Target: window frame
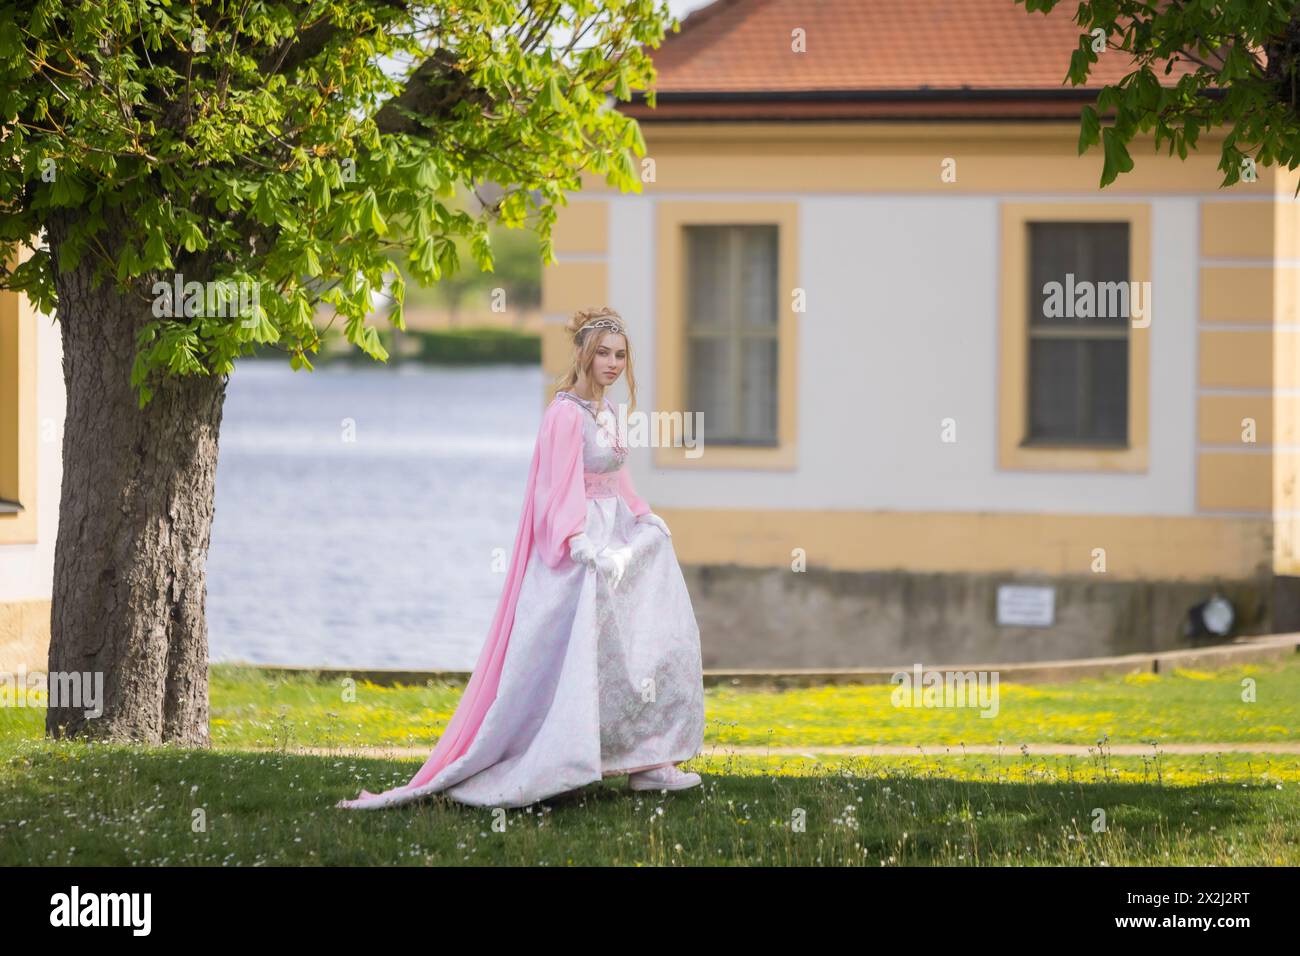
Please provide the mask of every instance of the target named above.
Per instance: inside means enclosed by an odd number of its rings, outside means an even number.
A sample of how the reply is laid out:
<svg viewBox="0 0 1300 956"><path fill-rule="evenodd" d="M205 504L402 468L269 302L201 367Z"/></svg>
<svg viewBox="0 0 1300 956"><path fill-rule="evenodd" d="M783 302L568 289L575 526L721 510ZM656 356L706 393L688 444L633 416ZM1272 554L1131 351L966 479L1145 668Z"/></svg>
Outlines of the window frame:
<svg viewBox="0 0 1300 956"><path fill-rule="evenodd" d="M655 446L654 462L657 467L794 470L797 462L796 424L797 406L797 314L791 309L791 292L797 286L798 204L794 202L713 202L663 201L656 203L657 253L656 390L655 410L665 413L686 412L687 334L687 295L686 226L775 225L777 233L777 358L776 445L733 444L710 441L706 421L703 434L705 453L695 458L687 457L688 448Z"/></svg>
<svg viewBox="0 0 1300 956"><path fill-rule="evenodd" d="M0 499L7 504L0 512L0 545L35 544L37 540L37 361L37 324L35 311L22 293L0 291ZM10 266L14 267L30 255L31 250L24 246Z"/></svg>
<svg viewBox="0 0 1300 956"><path fill-rule="evenodd" d="M1030 274L1029 222L1127 222L1129 230L1129 282L1151 281L1150 203L1001 203L1001 287L998 463L1001 470L1052 470L1098 472L1147 472L1149 459L1149 418L1150 324L1155 310L1149 310L1146 327L1129 326L1127 445L1036 441L1027 444L1030 418L1029 338L1030 324L1029 278Z"/></svg>

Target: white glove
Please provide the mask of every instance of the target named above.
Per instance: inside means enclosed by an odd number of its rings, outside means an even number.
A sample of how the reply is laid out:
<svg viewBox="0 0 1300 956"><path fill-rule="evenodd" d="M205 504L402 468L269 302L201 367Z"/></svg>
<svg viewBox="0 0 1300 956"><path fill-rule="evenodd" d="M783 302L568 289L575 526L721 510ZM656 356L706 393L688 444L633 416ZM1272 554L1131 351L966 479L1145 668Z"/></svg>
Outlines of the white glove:
<svg viewBox="0 0 1300 956"><path fill-rule="evenodd" d="M595 563L598 572L605 574L612 588L616 588L624 575L630 555L630 549L624 548L615 550L607 547L596 556Z"/></svg>
<svg viewBox="0 0 1300 956"><path fill-rule="evenodd" d="M593 566L596 556L596 549L594 544L586 534L581 532L569 537L569 552L572 559L576 562Z"/></svg>
<svg viewBox="0 0 1300 956"><path fill-rule="evenodd" d="M652 512L648 512L637 517L637 523L646 523L651 524L657 527L667 536L671 537L671 533L662 518Z"/></svg>

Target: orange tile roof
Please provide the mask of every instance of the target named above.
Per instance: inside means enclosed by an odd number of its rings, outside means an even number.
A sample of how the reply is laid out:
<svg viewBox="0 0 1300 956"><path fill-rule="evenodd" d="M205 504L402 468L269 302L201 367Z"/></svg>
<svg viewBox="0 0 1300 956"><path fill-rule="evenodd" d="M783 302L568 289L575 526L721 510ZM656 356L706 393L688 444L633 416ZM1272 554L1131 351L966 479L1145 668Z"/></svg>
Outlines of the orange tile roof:
<svg viewBox="0 0 1300 956"><path fill-rule="evenodd" d="M783 116L896 116L910 112L898 103L906 99L916 117L953 113L976 115L1078 115L1080 102L1092 99L1098 86L1118 80L1133 69L1129 55L1111 49L1101 54L1086 87L1074 87L1065 79L1072 52L1083 30L1072 20L1075 4L1066 0L1048 15L1029 11L1012 0L717 0L683 19L679 34L668 33L659 48L648 50L657 68L657 110L648 110L638 97L620 108L642 119ZM793 29L805 30L806 53L791 51ZM1193 66L1179 63L1167 83Z"/></svg>

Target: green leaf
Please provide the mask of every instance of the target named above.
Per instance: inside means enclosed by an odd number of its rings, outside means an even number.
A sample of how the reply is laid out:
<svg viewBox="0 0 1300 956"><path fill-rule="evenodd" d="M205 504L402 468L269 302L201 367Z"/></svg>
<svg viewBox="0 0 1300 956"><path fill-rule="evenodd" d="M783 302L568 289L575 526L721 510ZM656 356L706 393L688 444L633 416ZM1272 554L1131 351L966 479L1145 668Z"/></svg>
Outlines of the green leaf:
<svg viewBox="0 0 1300 956"><path fill-rule="evenodd" d="M437 281L440 277L437 261L436 245L433 237L429 236L422 240L412 254L414 262L421 272L431 275L433 281Z"/></svg>
<svg viewBox="0 0 1300 956"><path fill-rule="evenodd" d="M458 255L455 244L452 240L448 239L443 242L441 251L439 255L439 264L442 274L450 276L454 274L457 270L459 263Z"/></svg>
<svg viewBox="0 0 1300 956"><path fill-rule="evenodd" d="M307 295L305 293L299 292L294 299L294 304L296 311L295 319L297 324L302 325L304 328L310 326L313 316L313 310Z"/></svg>
<svg viewBox="0 0 1300 956"><path fill-rule="evenodd" d="M1099 118L1093 106L1089 105L1084 107L1081 116L1081 125L1078 146L1078 152L1081 156L1089 147L1097 144L1099 140L1100 128Z"/></svg>
<svg viewBox="0 0 1300 956"><path fill-rule="evenodd" d="M280 333L270 321L264 311L259 308L258 322L253 331L252 340L261 343L276 342L280 337Z"/></svg>
<svg viewBox="0 0 1300 956"><path fill-rule="evenodd" d="M387 361L389 354L379 339L377 329L372 326L366 326L362 332L360 344L363 351L380 361Z"/></svg>
<svg viewBox="0 0 1300 956"><path fill-rule="evenodd" d="M473 237L471 241L471 251L481 272L494 272L494 265L492 251L489 237L484 233Z"/></svg>
<svg viewBox="0 0 1300 956"><path fill-rule="evenodd" d="M325 210L329 206L331 195L327 176L322 172L313 177L307 191L309 202L319 210Z"/></svg>
<svg viewBox="0 0 1300 956"><path fill-rule="evenodd" d="M1119 173L1131 171L1133 167L1133 162L1124 143L1113 128L1107 127L1102 131L1103 147L1105 156L1100 186L1104 187L1115 180Z"/></svg>
<svg viewBox="0 0 1300 956"><path fill-rule="evenodd" d="M644 157L647 152L647 146L639 123L634 119L630 118L630 124L632 132L632 141L629 145L635 151L637 156Z"/></svg>
<svg viewBox="0 0 1300 956"><path fill-rule="evenodd" d="M261 224L272 224L276 218L275 205L273 201L272 188L269 182L262 182L257 187L252 210L255 217Z"/></svg>
<svg viewBox="0 0 1300 956"><path fill-rule="evenodd" d="M437 190L441 182L436 162L432 158L427 158L419 164L416 177L416 183L419 187L433 191Z"/></svg>
<svg viewBox="0 0 1300 956"><path fill-rule="evenodd" d="M86 189L75 176L67 172L56 172L56 177L51 184L49 195L50 205L63 207L78 206L84 202L86 195Z"/></svg>
<svg viewBox="0 0 1300 956"><path fill-rule="evenodd" d="M144 259L141 265L146 269L170 269L174 267L162 230L152 230L147 239L144 252Z"/></svg>
<svg viewBox="0 0 1300 956"><path fill-rule="evenodd" d="M537 100L538 104L548 111L558 111L563 107L564 99L556 76L553 72L544 84Z"/></svg>
<svg viewBox="0 0 1300 956"><path fill-rule="evenodd" d="M120 253L116 275L120 282L124 281L132 275L137 274L138 255L133 244L127 242Z"/></svg>
<svg viewBox="0 0 1300 956"><path fill-rule="evenodd" d="M208 248L208 242L196 223L188 220L183 227L182 236L182 243L187 252L192 252Z"/></svg>
<svg viewBox="0 0 1300 956"><path fill-rule="evenodd" d="M299 270L312 277L320 276L322 272L321 264L313 245L306 245L303 248L299 264Z"/></svg>
<svg viewBox="0 0 1300 956"><path fill-rule="evenodd" d="M1072 51L1067 76L1072 85L1078 86L1086 83L1090 65L1095 62L1096 55L1089 50L1078 48ZM1087 42L1086 38L1083 42Z"/></svg>
<svg viewBox="0 0 1300 956"><path fill-rule="evenodd" d="M388 227L379 210L377 198L373 189L368 189L361 199L361 215L369 220L369 224L377 234L382 235L386 233Z"/></svg>

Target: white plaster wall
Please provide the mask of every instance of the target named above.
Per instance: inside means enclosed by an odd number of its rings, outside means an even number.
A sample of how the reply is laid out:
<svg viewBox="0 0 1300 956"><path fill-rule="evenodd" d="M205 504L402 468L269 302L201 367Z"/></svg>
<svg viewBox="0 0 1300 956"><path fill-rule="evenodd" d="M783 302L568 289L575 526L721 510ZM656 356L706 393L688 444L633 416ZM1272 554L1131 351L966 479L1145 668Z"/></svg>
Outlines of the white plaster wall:
<svg viewBox="0 0 1300 956"><path fill-rule="evenodd" d="M655 506L682 507L1087 513L1182 515L1194 513L1198 241L1198 198L1189 195L1152 198L1153 253L1150 400L1150 464L1146 474L999 471L997 445L1000 196L794 194L618 196L610 200L610 299L631 323L641 410L656 408L654 336L656 248L654 206L656 199L800 201L799 285L807 290L808 310L798 320L798 467L794 471L653 469L649 449L633 449L631 463L638 492ZM940 442L940 422L947 416L957 419L957 443ZM1080 201L1078 196L1035 195L1035 202Z"/></svg>

